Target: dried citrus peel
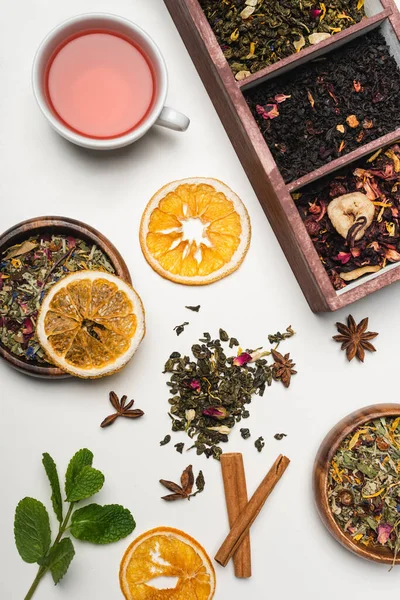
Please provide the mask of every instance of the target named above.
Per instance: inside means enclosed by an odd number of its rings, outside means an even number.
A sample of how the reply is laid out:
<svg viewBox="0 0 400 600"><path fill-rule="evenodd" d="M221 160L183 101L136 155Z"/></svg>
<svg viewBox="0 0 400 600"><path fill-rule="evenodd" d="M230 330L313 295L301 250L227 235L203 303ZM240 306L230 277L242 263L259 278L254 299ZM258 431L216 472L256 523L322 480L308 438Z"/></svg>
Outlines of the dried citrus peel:
<svg viewBox="0 0 400 600"><path fill-rule="evenodd" d="M143 214L140 229L140 242L145 257L154 270L164 277L178 283L190 285L204 285L222 278L237 269L245 257L250 241L251 229L247 210L237 195L219 180L203 178L192 178L170 183L157 192L150 201Z"/></svg>
<svg viewBox="0 0 400 600"><path fill-rule="evenodd" d="M63 278L51 288L42 303L37 322L37 333L39 341L50 361L66 372L79 377L88 378L96 378L111 374L121 369L132 357L145 333L144 311L140 298L130 285L114 275L99 271L79 271L71 274Z"/></svg>
<svg viewBox="0 0 400 600"><path fill-rule="evenodd" d="M120 585L126 600L211 600L215 592L215 572L209 557L199 543L182 531L166 527L160 527L144 533L129 546L121 562L120 571ZM158 589L151 584L158 577L173 577L178 579L175 588Z"/></svg>

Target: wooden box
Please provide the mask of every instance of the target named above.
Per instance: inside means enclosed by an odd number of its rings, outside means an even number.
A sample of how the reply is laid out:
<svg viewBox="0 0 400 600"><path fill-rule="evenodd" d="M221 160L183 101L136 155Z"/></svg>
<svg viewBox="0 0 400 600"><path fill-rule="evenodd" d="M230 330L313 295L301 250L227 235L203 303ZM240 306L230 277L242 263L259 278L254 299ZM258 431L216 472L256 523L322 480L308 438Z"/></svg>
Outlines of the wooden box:
<svg viewBox="0 0 400 600"><path fill-rule="evenodd" d="M315 312L334 311L400 279L400 263L393 264L372 275L367 276L339 291L335 290L323 266L291 196L292 192L400 138L400 128L320 167L295 181L285 184L273 157L246 102L243 91L264 81L282 74L314 59L378 27L389 45L392 54L400 65L400 15L393 0L365 0L366 18L316 45L304 49L260 71L241 81L236 81L200 5L198 0L164 0L209 94L285 254L311 308Z"/></svg>

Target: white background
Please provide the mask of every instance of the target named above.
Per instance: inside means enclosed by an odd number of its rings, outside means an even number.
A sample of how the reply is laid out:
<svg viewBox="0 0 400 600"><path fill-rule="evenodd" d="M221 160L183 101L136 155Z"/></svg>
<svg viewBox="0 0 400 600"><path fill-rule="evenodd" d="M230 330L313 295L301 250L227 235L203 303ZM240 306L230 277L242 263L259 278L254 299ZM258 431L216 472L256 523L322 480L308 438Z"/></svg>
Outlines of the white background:
<svg viewBox="0 0 400 600"><path fill-rule="evenodd" d="M243 452L249 489L252 493L280 451L290 456L292 463L252 528L253 574L251 580L236 580L230 563L225 570L217 565L217 600L302 597L310 600L384 596L399 589L400 571L365 562L343 549L325 531L314 508L311 487L312 462L324 434L345 414L371 403L398 400L398 341L400 330L398 315L398 286L392 285L350 308L357 321L369 315L371 329L381 333L376 341L377 353L367 355L365 364L349 363L332 338L335 321L345 319L349 311L322 315L312 314L276 240L162 0L25 0L18 2L3 2L0 29L1 231L28 217L55 214L77 218L98 228L117 245L127 263L147 311L147 336L133 360L121 373L107 380L50 382L31 379L0 363L1 430L0 595L6 600L22 600L35 576L36 566L22 563L13 544L13 521L16 502L28 495L41 499L50 508L48 485L41 464L42 451L53 454L62 475L73 452L85 446L95 453L95 465L106 474L106 484L95 500L100 503L120 503L130 508L137 522L136 533L116 544L100 548L76 541L76 556L65 579L55 589L49 575L41 584L34 598L62 600L67 598L108 600L120 598L118 571L121 555L134 536L159 525L175 526L193 535L213 557L228 530L219 462L189 453L179 456L173 447L184 435L174 434L173 443L161 448L158 443L169 431L168 392L162 372L164 362L173 350L186 352L204 330L216 333L221 326L239 339L244 347L265 345L268 335L291 324L298 334L281 348L291 353L299 369L289 390L275 383L262 398L256 397L251 406L251 440L243 441L236 427L226 449ZM89 10L114 12L139 23L155 38L165 56L170 76L169 105L187 113L193 122L185 135L155 128L135 146L109 154L90 153L65 142L50 129L35 104L29 83L33 54L44 35L61 20ZM159 277L144 261L137 238L141 213L152 194L168 181L192 176L211 176L223 180L239 194L249 210L254 234L248 256L239 271L221 282L199 289L178 286ZM189 463L204 470L207 490L190 502L163 503L159 478L176 480ZM98 426L110 411L109 390L130 396L147 414L141 421L120 420L105 431ZM178 339L172 328L187 319L191 325ZM262 434L267 444L259 455L253 441ZM201 303L200 314L188 312L183 306ZM289 435L279 443L272 436L279 431Z"/></svg>

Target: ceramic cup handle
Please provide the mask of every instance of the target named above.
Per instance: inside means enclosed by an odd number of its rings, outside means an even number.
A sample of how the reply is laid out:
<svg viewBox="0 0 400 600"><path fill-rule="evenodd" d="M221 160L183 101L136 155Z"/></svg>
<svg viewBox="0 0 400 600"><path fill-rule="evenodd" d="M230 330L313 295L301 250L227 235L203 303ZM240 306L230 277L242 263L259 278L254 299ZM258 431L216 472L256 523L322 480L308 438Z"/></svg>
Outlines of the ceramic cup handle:
<svg viewBox="0 0 400 600"><path fill-rule="evenodd" d="M185 115L171 108L165 106L162 110L156 122L156 124L176 131L183 132L187 130L190 123L190 119Z"/></svg>

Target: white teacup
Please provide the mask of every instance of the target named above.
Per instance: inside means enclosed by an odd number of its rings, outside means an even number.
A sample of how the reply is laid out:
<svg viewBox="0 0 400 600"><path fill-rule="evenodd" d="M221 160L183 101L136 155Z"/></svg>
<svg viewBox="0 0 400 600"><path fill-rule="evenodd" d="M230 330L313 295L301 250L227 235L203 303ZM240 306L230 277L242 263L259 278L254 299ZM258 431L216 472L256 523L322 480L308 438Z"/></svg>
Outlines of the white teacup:
<svg viewBox="0 0 400 600"><path fill-rule="evenodd" d="M52 30L41 43L34 59L32 74L32 81L34 94L40 108L52 127L62 136L73 143L87 148L103 150L118 148L131 144L140 138L155 124L159 125L178 131L186 131L191 121L183 114L165 106L168 86L168 76L165 62L159 48L147 33L134 23L122 17L104 13L89 13L76 16L63 22ZM155 78L155 98L147 116L138 126L129 132L110 139L100 139L88 137L78 133L67 127L58 117L50 107L46 97L45 88L45 74L48 63L54 52L64 41L72 36L92 29L96 30L103 29L120 34L130 39L141 49L151 63Z"/></svg>

